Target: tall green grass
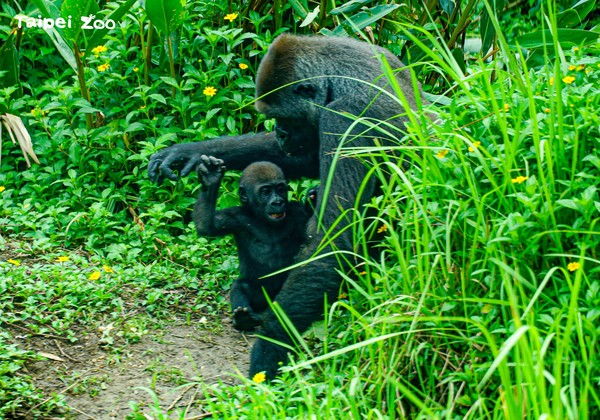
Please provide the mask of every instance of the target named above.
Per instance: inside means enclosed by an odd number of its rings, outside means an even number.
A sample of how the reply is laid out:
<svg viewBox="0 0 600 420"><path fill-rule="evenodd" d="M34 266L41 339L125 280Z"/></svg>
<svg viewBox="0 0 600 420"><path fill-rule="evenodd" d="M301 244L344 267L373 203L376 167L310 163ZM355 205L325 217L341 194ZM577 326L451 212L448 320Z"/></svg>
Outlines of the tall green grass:
<svg viewBox="0 0 600 420"><path fill-rule="evenodd" d="M204 409L226 418L507 418L591 419L600 417L600 197L600 132L600 60L577 48L562 51L542 68L531 69L500 39L500 58L491 63L477 62L463 75L440 45L435 52L422 45L436 66L454 81L450 105L427 107L435 113L435 122L424 127L419 119L395 148L411 159L410 168L389 161L389 149L343 149L342 155L364 158L384 185L384 193L369 205L379 211L375 218L358 217L355 237L360 251L365 232L375 230L386 233L375 258L359 254L358 276L347 277L348 292L328 309L325 322L303 338L313 350L286 370L281 379L270 385L247 382L238 387L207 387Z"/></svg>

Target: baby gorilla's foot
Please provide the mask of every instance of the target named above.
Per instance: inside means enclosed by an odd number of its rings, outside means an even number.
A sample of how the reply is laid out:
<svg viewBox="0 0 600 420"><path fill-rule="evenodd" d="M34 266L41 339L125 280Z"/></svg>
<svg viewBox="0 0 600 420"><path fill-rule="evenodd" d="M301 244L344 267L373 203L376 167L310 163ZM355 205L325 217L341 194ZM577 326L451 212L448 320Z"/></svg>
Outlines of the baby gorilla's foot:
<svg viewBox="0 0 600 420"><path fill-rule="evenodd" d="M250 331L254 329L261 324L261 319L259 315L253 312L250 308L246 307L237 307L233 312L233 324L234 328L240 331Z"/></svg>

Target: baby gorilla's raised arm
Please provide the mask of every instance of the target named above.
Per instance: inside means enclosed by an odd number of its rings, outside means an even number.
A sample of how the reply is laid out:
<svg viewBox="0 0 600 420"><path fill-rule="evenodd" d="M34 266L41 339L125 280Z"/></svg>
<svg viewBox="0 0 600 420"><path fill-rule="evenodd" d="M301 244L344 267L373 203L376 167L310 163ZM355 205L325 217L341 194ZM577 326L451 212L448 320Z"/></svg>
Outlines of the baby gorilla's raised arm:
<svg viewBox="0 0 600 420"><path fill-rule="evenodd" d="M219 212L219 219L217 222L216 211L216 204L218 193L223 176L226 169L223 160L210 156L202 155L199 163L196 168L202 187L197 200L195 204L193 217L196 225L197 232L199 236L221 236L230 233L226 227L224 215Z"/></svg>

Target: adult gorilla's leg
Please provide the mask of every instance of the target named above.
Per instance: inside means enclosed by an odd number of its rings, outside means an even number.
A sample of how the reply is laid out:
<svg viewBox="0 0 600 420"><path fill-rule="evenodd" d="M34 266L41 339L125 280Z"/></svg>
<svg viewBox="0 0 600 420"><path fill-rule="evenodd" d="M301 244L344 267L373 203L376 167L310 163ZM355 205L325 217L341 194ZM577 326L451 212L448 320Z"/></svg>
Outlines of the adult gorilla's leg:
<svg viewBox="0 0 600 420"><path fill-rule="evenodd" d="M334 254L316 260L291 271L276 299L277 302L298 331L302 333L316 320L322 319L325 300L325 295L330 303L337 300L342 279L338 272L340 268L340 260ZM344 210L363 205L365 200L373 195L376 180L369 180L363 191L365 196L357 199L359 188L366 175L366 170L361 163L350 157L338 160L329 195L325 198L326 170L317 197L317 216L321 206L325 205L326 209L322 222L325 227L335 226L335 233L341 233L335 240L335 250L352 252L352 230L348 228L354 212L350 211L340 218ZM268 379L275 377L280 364L287 362L287 349L259 338L254 345L251 356L250 377L261 371L265 372ZM291 343L290 338L270 308L263 315L263 323L260 334L287 344ZM316 232L314 220L309 221L310 230L308 234L311 239L303 251L300 259L307 259L314 254L324 237L323 232ZM331 167L332 153L322 153L321 164L327 168ZM319 253L322 255L332 252L332 248L328 246Z"/></svg>
<svg viewBox="0 0 600 420"><path fill-rule="evenodd" d="M277 296L276 300L298 331L303 332L315 321L323 318L325 294L329 302L336 301L342 279L335 271L339 266L335 257L331 256L313 262L291 272L283 288ZM251 379L256 373L264 371L268 379L274 378L281 364L286 364L288 351L283 347L262 339L257 339L254 344L251 355L250 375ZM291 343L290 338L273 312L269 309L263 315L262 327L259 334L287 344Z"/></svg>

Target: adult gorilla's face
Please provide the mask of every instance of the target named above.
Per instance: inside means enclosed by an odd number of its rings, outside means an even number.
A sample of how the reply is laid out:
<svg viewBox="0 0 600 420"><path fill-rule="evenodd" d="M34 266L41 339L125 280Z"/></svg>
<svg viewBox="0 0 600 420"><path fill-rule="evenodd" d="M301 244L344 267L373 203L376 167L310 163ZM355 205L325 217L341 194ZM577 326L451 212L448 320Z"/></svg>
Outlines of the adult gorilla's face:
<svg viewBox="0 0 600 420"><path fill-rule="evenodd" d="M256 85L256 97L255 108L270 118L276 119L276 136L281 149L289 155L302 155L317 151L319 146L318 111L316 104L323 105L321 95L323 81L314 80L298 82L302 78L295 70L295 61L287 58L278 53L276 48L271 47L261 62L257 76ZM286 45L279 45L280 49L287 50Z"/></svg>
<svg viewBox="0 0 600 420"><path fill-rule="evenodd" d="M275 130L277 140L281 148L290 156L301 155L313 152L318 149L318 133L308 121L301 119L300 120L288 118L278 118L276 123Z"/></svg>

